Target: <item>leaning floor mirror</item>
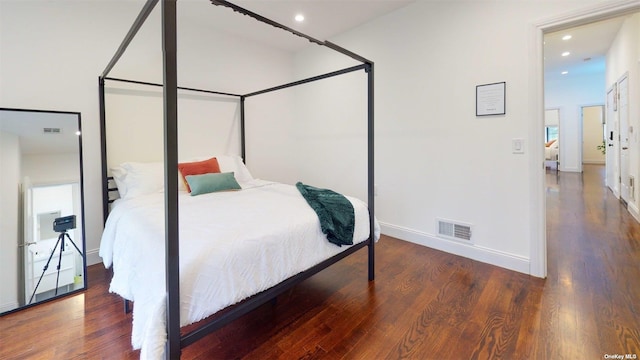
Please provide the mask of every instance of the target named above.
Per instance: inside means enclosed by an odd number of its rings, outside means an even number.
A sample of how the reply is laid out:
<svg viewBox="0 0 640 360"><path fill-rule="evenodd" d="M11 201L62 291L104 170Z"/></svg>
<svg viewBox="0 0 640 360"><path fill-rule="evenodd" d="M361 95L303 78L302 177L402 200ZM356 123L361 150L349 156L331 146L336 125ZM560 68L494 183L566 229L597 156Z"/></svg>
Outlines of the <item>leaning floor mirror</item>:
<svg viewBox="0 0 640 360"><path fill-rule="evenodd" d="M5 314L81 290L86 288L86 261L85 257L81 125L81 113L0 108L0 191L0 314Z"/></svg>

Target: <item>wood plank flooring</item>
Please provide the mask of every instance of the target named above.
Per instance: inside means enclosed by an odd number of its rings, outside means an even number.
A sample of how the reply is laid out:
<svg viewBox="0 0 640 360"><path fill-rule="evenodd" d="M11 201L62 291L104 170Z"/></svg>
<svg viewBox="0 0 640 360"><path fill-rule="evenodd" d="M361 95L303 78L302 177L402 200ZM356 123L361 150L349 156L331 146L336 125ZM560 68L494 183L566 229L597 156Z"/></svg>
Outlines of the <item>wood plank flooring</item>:
<svg viewBox="0 0 640 360"><path fill-rule="evenodd" d="M279 298L276 304L267 304L184 350L183 359L604 359L606 354L640 356L640 226L603 185L604 167L587 165L583 174L549 172L548 177L548 279L542 280L384 236L378 243L376 282L366 282L366 251L361 251L306 281ZM109 271L97 264L88 270L89 291L12 314L0 317L0 359L138 359L139 352L130 350L131 315L124 314L120 297L108 293Z"/></svg>

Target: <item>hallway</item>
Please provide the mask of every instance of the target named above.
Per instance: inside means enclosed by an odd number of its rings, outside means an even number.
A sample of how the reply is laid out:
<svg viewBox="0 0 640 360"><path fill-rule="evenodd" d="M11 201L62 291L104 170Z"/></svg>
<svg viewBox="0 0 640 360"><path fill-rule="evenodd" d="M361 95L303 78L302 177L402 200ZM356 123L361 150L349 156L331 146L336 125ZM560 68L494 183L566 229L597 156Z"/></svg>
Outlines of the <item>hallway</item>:
<svg viewBox="0 0 640 360"><path fill-rule="evenodd" d="M605 170L603 165L584 165L584 173L573 173L561 172L557 177L554 171L547 171L547 218L548 278L545 284L540 306L546 310L542 315L540 340L555 343L550 347L538 347L539 350L548 349L547 358L570 358L581 355L630 354L640 356L640 226L604 184Z"/></svg>

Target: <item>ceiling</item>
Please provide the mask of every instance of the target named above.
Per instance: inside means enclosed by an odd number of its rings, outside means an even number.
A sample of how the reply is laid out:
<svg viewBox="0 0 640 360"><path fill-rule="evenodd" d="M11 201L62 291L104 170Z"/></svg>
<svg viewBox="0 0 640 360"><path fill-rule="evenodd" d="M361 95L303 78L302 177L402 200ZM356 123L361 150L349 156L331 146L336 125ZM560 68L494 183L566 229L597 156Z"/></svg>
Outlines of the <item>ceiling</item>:
<svg viewBox="0 0 640 360"><path fill-rule="evenodd" d="M608 50L624 21L629 15L627 15L550 33L544 35L544 54L545 80L558 79L569 76L597 73L604 73L606 56ZM571 35L571 39L567 40L561 38L566 35ZM571 53L567 56L560 55L566 51ZM569 72L563 76L562 71Z"/></svg>
<svg viewBox="0 0 640 360"><path fill-rule="evenodd" d="M416 0L231 0L234 4L261 15L319 40L326 40L407 5ZM604 72L606 53L627 15L551 33L544 35L545 75L546 80L597 72ZM231 9L211 5L209 1L195 0L183 0L178 8L180 15L206 26L254 41L288 51L299 51L310 44L305 39L293 37L286 32L258 22L247 16L229 16ZM294 20L295 14L305 15L305 19L301 24ZM573 35L569 41L562 40L563 35ZM561 57L563 51L572 52L569 56ZM561 71L568 71L568 75L562 75Z"/></svg>
<svg viewBox="0 0 640 360"><path fill-rule="evenodd" d="M231 0L232 3L319 40L323 41L409 4L416 0ZM198 22L200 26L207 26L258 42L266 45L293 52L300 50L310 44L307 40L295 37L288 33L257 21L247 16L228 16L233 10L219 6L214 6L209 1L195 0L180 1L177 9L179 18L187 18L191 22ZM302 14L306 19L302 22L296 22L294 18L296 14Z"/></svg>
<svg viewBox="0 0 640 360"><path fill-rule="evenodd" d="M78 153L79 149L78 135L75 134L78 130L79 122L78 115L70 113L58 113L34 111L21 111L5 109L0 109L0 131L14 134L19 137L19 143L21 154L41 154L64 153ZM59 129L59 131L53 132L45 132L44 128L53 129Z"/></svg>

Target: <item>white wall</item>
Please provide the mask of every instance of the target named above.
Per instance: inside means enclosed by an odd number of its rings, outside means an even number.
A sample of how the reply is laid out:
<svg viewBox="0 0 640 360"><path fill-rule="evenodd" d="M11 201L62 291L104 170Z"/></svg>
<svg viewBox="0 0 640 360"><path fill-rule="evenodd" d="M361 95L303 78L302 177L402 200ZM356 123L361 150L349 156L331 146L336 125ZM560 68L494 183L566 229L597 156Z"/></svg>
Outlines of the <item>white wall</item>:
<svg viewBox="0 0 640 360"><path fill-rule="evenodd" d="M275 118L275 123L261 124L264 128L276 129L268 138L259 139L252 137L249 142L255 147L253 155L256 159L249 158L252 169L255 163L263 164L267 167L275 166L268 176L290 184L300 181L316 186L334 189L343 193L366 199L367 171L367 119L362 110L366 108L366 74L361 70L357 72L304 85L282 94L272 94L270 99L278 99L284 96L291 96L294 104L292 109L296 115L293 119L288 117ZM278 151L277 162L270 161L268 153ZM298 73L297 78L301 78L311 75Z"/></svg>
<svg viewBox="0 0 640 360"><path fill-rule="evenodd" d="M151 88L135 89L128 85L118 83L108 82L106 89L107 139L108 165L112 166L129 161L140 161L144 162L163 161L164 142L163 129L163 104L162 89ZM185 93L181 92L178 98L178 118L179 156L181 160L188 160L196 157L209 156L215 154L240 154L239 115L239 101L234 98Z"/></svg>
<svg viewBox="0 0 640 360"><path fill-rule="evenodd" d="M3 269L19 269L18 237L19 231L18 227L19 205L20 163L20 157L19 138L14 134L0 131L0 167L2 171L0 178L0 198L2 202L0 206L0 263ZM0 271L0 313L16 308L19 304L18 277L13 271Z"/></svg>
<svg viewBox="0 0 640 360"><path fill-rule="evenodd" d="M178 20L178 73L179 83L184 86L237 94L243 94L292 81L292 57L289 53L268 47L242 38L234 37L212 27L210 23L198 23L189 18L187 22ZM107 116L110 125L107 130L108 165L115 165L125 161L161 161L163 156L162 116L163 108L161 88L130 85L108 81L106 89ZM180 91L178 105L179 127L179 156L182 161L207 155L231 153L240 155L240 111L239 98ZM131 48L114 69L112 77L142 80L159 83L162 76L162 68L160 46L161 32L149 25L159 24L159 9L156 8L132 43ZM269 116L285 117L291 107L290 103L257 102L250 99L248 109L259 103L260 113L247 114L247 121L270 123ZM210 11L213 7L207 2L183 2L178 5L178 16L195 11ZM246 152L251 153L251 141ZM135 139L124 135L135 134Z"/></svg>
<svg viewBox="0 0 640 360"><path fill-rule="evenodd" d="M299 179L295 176L297 164L293 160L297 151L295 144L295 135L293 131L295 124L292 117L293 105L293 94L291 89L248 98L245 102L247 122L246 126L247 164L254 177L293 184Z"/></svg>
<svg viewBox="0 0 640 360"><path fill-rule="evenodd" d="M638 100L640 97L639 81L640 53L640 14L635 14L624 22L609 50L607 54L606 84L608 88L618 81L624 75L628 72L629 99L628 104L629 126L635 130L629 133L629 175L633 176L638 180L640 175L639 163L640 159L640 151L638 135L640 128L640 107L638 107ZM628 208L638 221L640 221L640 203L636 193L636 198L628 203ZM615 112L615 138L618 134L618 128L617 112Z"/></svg>
<svg viewBox="0 0 640 360"><path fill-rule="evenodd" d="M62 153L60 154L25 154L22 158L22 174L21 178L28 176L33 184L48 184L68 182L80 182L79 154L75 153Z"/></svg>
<svg viewBox="0 0 640 360"><path fill-rule="evenodd" d="M100 261L97 255L103 224L102 210L99 114L98 97L98 78L115 52L142 7L143 1L35 1L1 0L0 6L0 103L2 107L33 109L79 111L82 116L87 256L89 265ZM235 37L220 31L210 32L209 24L198 24L187 20L180 21L179 38L178 78L181 86L202 87L225 92L248 92L291 81L292 58L288 53ZM152 15L110 76L161 83L159 8ZM237 116L234 105L225 104L219 113L210 114L212 118L219 116L226 117L220 126L203 126L193 133L196 142L202 144L207 135L212 135L208 145L212 152L237 148L237 140L231 139L231 129ZM138 112L140 104L123 106L120 110L127 114L145 114L140 116L122 116L122 120L141 127L156 135L163 123L157 116L158 98L151 94L146 110ZM143 138L144 132L134 132L130 130L121 135L118 146L125 147L149 140ZM178 13L190 6L203 6L212 10L211 5L205 2L179 2ZM191 115L199 111L183 104L189 102L188 98L182 103L180 111ZM148 146L155 151L150 157L161 159L162 155L156 152L160 139ZM285 100L276 105L290 110L291 105ZM276 111L266 102L265 116ZM192 149L188 156L201 151ZM186 144L192 139L180 138ZM142 92L149 90L143 87L136 90Z"/></svg>
<svg viewBox="0 0 640 360"><path fill-rule="evenodd" d="M559 126L559 109L545 109L545 126Z"/></svg>
<svg viewBox="0 0 640 360"><path fill-rule="evenodd" d="M558 108L560 121L559 130L560 141L559 145L560 165L560 171L578 172L582 171L582 127L581 106L604 105L606 93L604 73L597 73L574 76L569 74L559 79L550 79L545 82L545 108Z"/></svg>
<svg viewBox="0 0 640 360"><path fill-rule="evenodd" d="M532 152L542 152L542 144L531 144L532 130L542 134L542 128L532 129L536 114L531 112L531 88L532 49L539 45L532 43L532 27L539 21L587 6L588 2L568 1L436 2L418 1L330 40L375 61L376 103L376 181L378 189L376 213L383 226L383 232L400 238L527 273L530 271L531 243L537 214L531 214L530 191L534 183L533 162L542 157ZM506 116L475 117L475 85L506 81ZM455 220L473 225L472 245L435 237L436 218ZM297 57L297 74L345 66L344 62L311 49ZM342 140L316 136L315 141L325 141L324 157L341 160L342 150L333 150ZM513 138L524 138L525 154L512 154L511 145ZM309 114L299 112L296 121L305 121ZM327 182L321 174L309 181ZM359 151L361 143L353 142L352 151ZM341 87L326 87L326 91L342 91ZM337 164L332 174L341 174ZM343 96L359 96L350 93ZM324 101L316 98L308 101Z"/></svg>

